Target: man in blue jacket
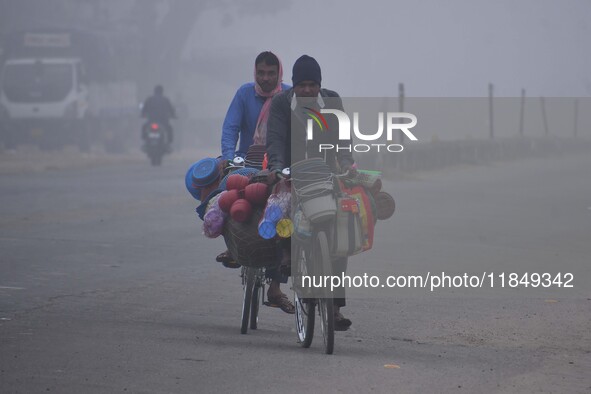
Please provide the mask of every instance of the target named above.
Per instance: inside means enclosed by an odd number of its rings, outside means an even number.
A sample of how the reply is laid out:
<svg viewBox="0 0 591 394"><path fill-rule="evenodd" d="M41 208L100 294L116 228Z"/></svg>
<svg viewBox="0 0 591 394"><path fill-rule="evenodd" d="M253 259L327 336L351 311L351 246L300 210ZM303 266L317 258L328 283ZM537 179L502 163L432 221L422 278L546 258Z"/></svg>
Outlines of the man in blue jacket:
<svg viewBox="0 0 591 394"><path fill-rule="evenodd" d="M238 89L229 107L223 124L221 141L222 155L223 159L231 160L237 155L244 157L248 149L255 141L255 134L257 130L258 143L265 144L266 123L270 108L270 103L273 96L280 91L289 89L290 86L282 83L282 66L277 56L271 52L266 51L259 54L255 61L255 82L246 83Z"/></svg>
<svg viewBox="0 0 591 394"><path fill-rule="evenodd" d="M227 112L223 125L221 142L222 158L226 160L232 160L236 156L244 157L250 146L254 144L266 145L266 138L267 122L270 112L271 99L278 93L291 87L282 83L282 65L278 57L270 51L266 51L259 54L255 60L255 67L254 74L255 82L246 83L239 88L234 97ZM289 314L295 313L295 307L284 293L279 289L282 278L281 272L276 268L267 268L266 273L267 277L271 279L267 295L269 302ZM233 259L227 250L217 256L216 260L223 263L225 267L234 268L241 267ZM235 149L238 142L238 150Z"/></svg>

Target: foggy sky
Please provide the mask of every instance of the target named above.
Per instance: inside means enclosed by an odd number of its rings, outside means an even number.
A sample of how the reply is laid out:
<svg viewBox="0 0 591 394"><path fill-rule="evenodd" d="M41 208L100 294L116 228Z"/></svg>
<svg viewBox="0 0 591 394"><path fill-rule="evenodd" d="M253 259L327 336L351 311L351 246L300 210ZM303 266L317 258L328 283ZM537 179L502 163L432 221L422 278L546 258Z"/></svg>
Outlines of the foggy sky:
<svg viewBox="0 0 591 394"><path fill-rule="evenodd" d="M252 81L252 61L261 50L273 50L283 60L285 71L284 80L291 84L291 68L296 58L305 53L315 57L323 67L323 87L335 89L342 95L357 96L389 96L397 94L397 84L404 81L408 96L436 97L457 96L475 97L488 95L488 82L495 83L495 96L519 96L522 88L527 89L528 96L591 96L591 49L590 40L591 2L584 0L519 0L515 1L465 0L440 1L436 0L404 1L325 1L297 0L276 14L253 10L251 14L236 15L219 8L208 10L200 15L187 46L187 54L210 55L234 63L223 67L225 82L217 83L217 87L236 89L235 83Z"/></svg>
<svg viewBox="0 0 591 394"><path fill-rule="evenodd" d="M138 82L138 102L147 96L155 83L163 83L173 102L186 106L189 116L201 123L194 128L203 134L214 133L216 140L229 104L239 86L253 80L254 59L260 51L271 50L282 59L284 66L284 81L290 85L293 62L304 53L315 57L322 67L323 77L322 85L346 97L397 97L399 83L404 83L406 97L484 97L488 95L488 83L494 83L494 97L519 97L524 87L532 109L525 112L526 127L538 125L541 117L539 97L591 97L591 0L420 0L414 1L264 0L107 0L93 2L70 0L63 2L62 11L68 10L66 21L74 27L83 27L90 22L95 27L127 33L140 26L133 37L115 35L117 43L126 43L136 49L144 46L152 50L164 46L170 48L180 41L179 50L183 47L185 29L167 29L164 36L150 37L151 27L141 22L154 20L155 27L172 15L167 24L190 26L194 18L193 32L185 42L182 62L174 51L161 56L171 60L153 69L144 64L128 72ZM554 108L548 107L548 122L558 130L572 130L574 104L569 102L568 120ZM580 130L591 124L591 109L588 101L580 103ZM30 17L40 25L46 18L43 9L30 0ZM171 4L181 5L183 1L193 7L176 7L185 11L183 25L176 13L168 14ZM496 118L508 116L512 119L519 115L504 115L499 108L495 113ZM114 24L105 23L109 18L101 18L101 13L112 16ZM122 67L121 60L115 57L115 67ZM3 21L21 27L10 18ZM159 56L150 54L143 63ZM11 0L0 4L16 3L23 0Z"/></svg>

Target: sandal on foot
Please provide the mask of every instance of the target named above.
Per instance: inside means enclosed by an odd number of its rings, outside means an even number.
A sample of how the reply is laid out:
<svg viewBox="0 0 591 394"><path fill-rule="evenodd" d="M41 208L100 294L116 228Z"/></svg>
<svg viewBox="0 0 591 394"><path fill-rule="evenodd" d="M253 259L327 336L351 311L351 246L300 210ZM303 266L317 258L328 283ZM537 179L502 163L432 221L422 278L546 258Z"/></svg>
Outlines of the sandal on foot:
<svg viewBox="0 0 591 394"><path fill-rule="evenodd" d="M217 262L221 262L224 267L236 269L241 267L241 265L235 262L231 255L230 255L229 251L225 251L217 256L216 259Z"/></svg>
<svg viewBox="0 0 591 394"><path fill-rule="evenodd" d="M221 253L216 257L216 261L219 262L228 262L233 261L233 259L228 250L225 251Z"/></svg>
<svg viewBox="0 0 591 394"><path fill-rule="evenodd" d="M295 307L284 293L274 297L268 297L268 302L264 304L271 307L276 307L280 308L284 312L290 314L295 314Z"/></svg>

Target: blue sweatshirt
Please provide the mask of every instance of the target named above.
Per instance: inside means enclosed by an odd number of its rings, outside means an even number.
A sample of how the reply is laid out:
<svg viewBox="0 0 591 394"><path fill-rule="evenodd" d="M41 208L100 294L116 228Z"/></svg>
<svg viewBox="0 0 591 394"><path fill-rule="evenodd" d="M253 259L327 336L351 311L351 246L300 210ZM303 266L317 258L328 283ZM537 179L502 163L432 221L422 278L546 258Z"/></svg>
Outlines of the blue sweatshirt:
<svg viewBox="0 0 591 394"><path fill-rule="evenodd" d="M248 149L253 143L253 139L258 118L261 110L266 98L257 95L255 91L255 86L254 81L243 85L238 89L229 107L223 124L221 142L223 159L233 159L236 152L241 152L243 157ZM282 83L282 90L288 90L290 86ZM240 136L238 151L235 149Z"/></svg>

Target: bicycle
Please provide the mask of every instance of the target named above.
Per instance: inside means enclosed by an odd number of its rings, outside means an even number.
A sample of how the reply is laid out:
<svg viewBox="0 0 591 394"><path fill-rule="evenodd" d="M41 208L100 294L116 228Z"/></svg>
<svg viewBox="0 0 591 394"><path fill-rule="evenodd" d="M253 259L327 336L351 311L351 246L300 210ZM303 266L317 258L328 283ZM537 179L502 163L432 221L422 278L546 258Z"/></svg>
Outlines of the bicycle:
<svg viewBox="0 0 591 394"><path fill-rule="evenodd" d="M306 297L297 293L298 286L297 281L304 276L312 276L323 278L332 276L332 267L327 232L323 228L313 231L311 249L296 245L296 273L292 278L294 290L294 300L297 335L302 347L307 348L311 346L314 335L316 308L318 309L325 353L332 354L334 350L334 300L330 291L326 288L320 290L321 294L317 297Z"/></svg>
<svg viewBox="0 0 591 394"><path fill-rule="evenodd" d="M310 223L310 228L303 231L308 234L309 240L303 240L296 235L292 244L294 251L291 258L296 260L292 266L296 269L292 276L296 323L296 329L301 347L310 348L314 335L314 330L317 308L323 338L324 352L331 355L334 351L335 327L334 316L335 312L333 292L325 286L311 294L305 294L301 280L305 277L327 278L332 276L333 272L332 251L331 239L335 228L335 210L317 223ZM335 178L344 178L349 176L348 172L341 175L333 174L317 183L324 186L313 188L311 195L306 196L296 190L298 197L298 202L294 218L299 215L303 217L301 202L307 197L330 196L329 199L336 197L333 183ZM319 174L306 173L315 176ZM299 226L301 220L296 220Z"/></svg>
<svg viewBox="0 0 591 394"><path fill-rule="evenodd" d="M334 336L335 326L334 317L335 311L333 294L326 286L312 296L305 296L297 292L297 279L305 275L322 278L332 277L331 245L329 241L334 233L334 219L327 215L328 219L312 225L311 242L302 244L297 242L291 244L295 247L296 265L296 274L292 276L292 281L295 295L296 329L299 340L303 347L310 347L314 335L315 315L317 310L320 319L320 323L325 353L332 354L334 350ZM248 328L257 330L258 322L258 313L264 297L265 267L273 264L278 257L267 252L265 258L253 258L251 253L243 261L239 253L244 252L247 248L239 248L231 241L238 241L238 236L224 235L229 250L239 258L235 260L239 263L244 262L241 272L243 288L243 301L241 321L241 333L246 335ZM349 176L348 174L338 175L330 174L330 187L325 190L333 197L333 178ZM247 234L251 237L258 237L257 232L241 230L245 239ZM277 174L277 180L290 178L288 170L287 174ZM265 243L265 248L269 248L272 243ZM250 223L258 223L257 217ZM261 264L261 260L269 263ZM336 206L332 215L336 213Z"/></svg>
<svg viewBox="0 0 591 394"><path fill-rule="evenodd" d="M247 334L248 328L257 330L259 310L264 298L266 280L265 275L266 267L276 264L277 258L277 248L274 241L260 238L257 231L257 225L262 215L262 210L254 210L252 219L247 222L241 223L232 220L228 220L225 225L224 238L229 251L237 263L242 264L241 274L243 289L243 300L241 320L241 334Z"/></svg>
<svg viewBox="0 0 591 394"><path fill-rule="evenodd" d="M242 265L241 274L243 289L243 301L241 327L241 334L246 334L250 325L251 330L257 329L258 323L258 317L259 307L263 302L265 287L265 273L264 268L246 267Z"/></svg>

